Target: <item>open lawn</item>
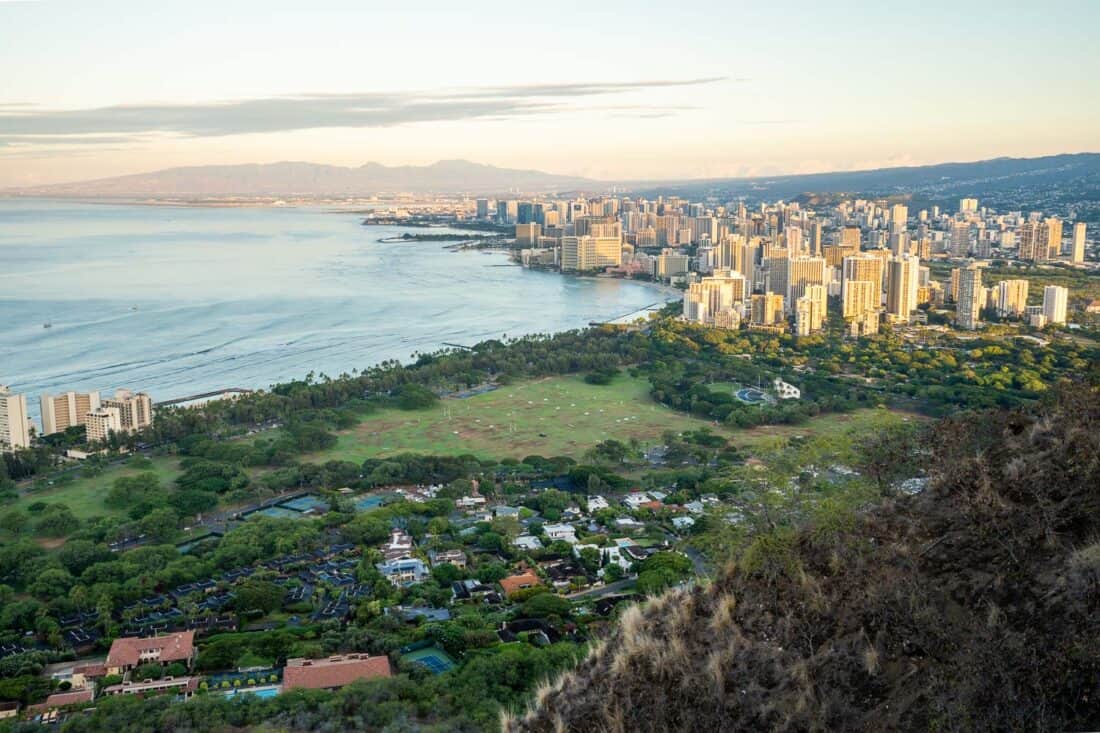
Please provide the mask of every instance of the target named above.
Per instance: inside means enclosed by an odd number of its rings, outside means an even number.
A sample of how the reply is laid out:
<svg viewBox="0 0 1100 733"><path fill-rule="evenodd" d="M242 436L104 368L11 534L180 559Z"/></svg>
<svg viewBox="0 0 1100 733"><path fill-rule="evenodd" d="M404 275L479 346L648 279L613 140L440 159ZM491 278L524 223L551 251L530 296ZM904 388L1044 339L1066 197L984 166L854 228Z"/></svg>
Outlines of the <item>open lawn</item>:
<svg viewBox="0 0 1100 733"><path fill-rule="evenodd" d="M21 494L17 500L5 506L6 510L25 510L27 506L39 502L66 504L79 519L83 520L96 516L119 516L124 512L104 506L103 498L115 480L123 476L131 476L148 471L156 473L162 485L168 486L180 472L177 459L173 457L156 457L151 459L152 467L148 469L135 469L126 463L110 466L97 476L80 476L68 482L57 483L53 486L37 490L31 489Z"/></svg>
<svg viewBox="0 0 1100 733"><path fill-rule="evenodd" d="M658 404L649 397L649 381L620 375L608 386L587 385L580 377L556 377L510 385L465 399L448 398L426 411L388 410L366 416L357 427L341 433L336 447L312 459L361 461L367 458L409 452L455 455L467 453L487 457L522 457L534 454L546 456L563 455L578 457L601 440L613 438L625 442L634 437L643 444L656 442L667 429L679 432L708 426L727 437L731 431L707 421L685 415Z"/></svg>
<svg viewBox="0 0 1100 733"><path fill-rule="evenodd" d="M849 413L830 413L817 416L800 425L769 425L735 431L731 441L735 446L746 449L751 453L753 449L767 448L779 441L801 436L810 439L826 436L841 437L854 430L861 434L870 434L879 429L905 421L919 422L928 419L920 415L880 407L857 410Z"/></svg>

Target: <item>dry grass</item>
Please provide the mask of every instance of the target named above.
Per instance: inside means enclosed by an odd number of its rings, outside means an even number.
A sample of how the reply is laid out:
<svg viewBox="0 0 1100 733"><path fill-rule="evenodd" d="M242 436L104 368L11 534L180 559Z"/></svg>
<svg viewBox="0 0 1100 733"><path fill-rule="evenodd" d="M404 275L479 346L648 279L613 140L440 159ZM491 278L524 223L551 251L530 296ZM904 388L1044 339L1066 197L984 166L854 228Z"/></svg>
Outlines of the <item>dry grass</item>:
<svg viewBox="0 0 1100 733"><path fill-rule="evenodd" d="M746 557L706 587L674 591L624 611L618 630L566 676L539 693L527 714L501 721L507 733L642 731L1031 730L1096 729L1100 718L1100 544L1100 402L1096 390L1087 390L1038 418L1008 412L947 421L940 426L934 460L938 472L932 487L919 496L893 500L845 525L775 536L755 544Z"/></svg>

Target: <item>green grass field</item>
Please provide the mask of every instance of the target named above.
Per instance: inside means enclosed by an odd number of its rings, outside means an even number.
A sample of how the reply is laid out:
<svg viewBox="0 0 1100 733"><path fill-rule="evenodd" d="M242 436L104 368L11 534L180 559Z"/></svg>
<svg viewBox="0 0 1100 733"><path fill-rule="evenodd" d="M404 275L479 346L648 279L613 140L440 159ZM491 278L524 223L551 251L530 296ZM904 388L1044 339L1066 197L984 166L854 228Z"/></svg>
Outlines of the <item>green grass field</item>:
<svg viewBox="0 0 1100 733"><path fill-rule="evenodd" d="M366 458L408 452L454 455L467 453L490 458L566 455L578 457L599 441L612 438L626 442L633 437L644 444L656 442L665 430L680 432L708 426L726 436L731 432L710 422L681 414L654 402L648 395L649 381L621 375L610 386L588 385L579 377L556 377L511 385L465 399L445 399L432 409L414 412L389 410L366 416L356 428L342 433L335 448L311 459L361 461Z"/></svg>
<svg viewBox="0 0 1100 733"><path fill-rule="evenodd" d="M885 427L905 421L922 421L927 419L922 416L884 408L868 408L846 413L829 413L814 417L802 425L771 425L735 431L731 441L735 445L746 449L751 453L754 448L764 448L775 445L779 441L801 436L811 439L826 436L842 438L851 430L859 434L868 434Z"/></svg>
<svg viewBox="0 0 1100 733"><path fill-rule="evenodd" d="M156 473L162 485L168 486L180 472L177 459L170 457L157 457L152 459L152 469L134 469L125 463L107 468L98 476L80 477L66 483L60 483L52 487L28 491L20 495L19 499L6 506L10 510L24 510L28 506L37 502L56 503L66 503L76 516L82 520L97 516L117 516L124 512L104 506L103 498L115 480L120 477L136 475L145 471Z"/></svg>

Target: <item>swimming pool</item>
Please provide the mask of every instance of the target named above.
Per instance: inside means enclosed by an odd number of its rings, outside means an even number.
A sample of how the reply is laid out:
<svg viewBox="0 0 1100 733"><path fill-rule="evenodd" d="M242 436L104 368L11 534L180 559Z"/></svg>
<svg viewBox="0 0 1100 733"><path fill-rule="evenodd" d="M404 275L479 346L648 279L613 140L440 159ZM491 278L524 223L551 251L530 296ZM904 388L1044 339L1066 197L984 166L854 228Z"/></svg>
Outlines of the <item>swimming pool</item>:
<svg viewBox="0 0 1100 733"><path fill-rule="evenodd" d="M264 687L243 687L225 691L225 697L230 698L246 695L253 695L257 697L265 699L274 697L278 695L280 691L279 686L266 686Z"/></svg>

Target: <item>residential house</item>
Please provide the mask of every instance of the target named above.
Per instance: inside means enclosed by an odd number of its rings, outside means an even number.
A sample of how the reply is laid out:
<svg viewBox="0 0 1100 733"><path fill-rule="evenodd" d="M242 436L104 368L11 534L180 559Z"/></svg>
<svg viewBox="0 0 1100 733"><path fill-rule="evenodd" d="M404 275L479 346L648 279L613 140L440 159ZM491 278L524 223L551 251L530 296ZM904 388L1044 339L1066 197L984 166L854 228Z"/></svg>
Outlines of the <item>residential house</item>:
<svg viewBox="0 0 1100 733"><path fill-rule="evenodd" d="M678 530L685 530L691 528L695 523L695 519L689 516L683 516L679 517L675 517L671 520L674 527Z"/></svg>
<svg viewBox="0 0 1100 733"><path fill-rule="evenodd" d="M532 535L520 535L513 540L513 545L521 549L528 551L534 551L541 550L543 545L539 538Z"/></svg>
<svg viewBox="0 0 1100 733"><path fill-rule="evenodd" d="M465 579L467 580L456 581L452 583L452 599L456 602L481 599L487 602L494 603L499 602L500 598L494 587L490 585L484 584L474 579Z"/></svg>
<svg viewBox="0 0 1100 733"><path fill-rule="evenodd" d="M389 541L382 549L382 554L387 561L401 558L409 556L413 549L414 543L412 536L402 529L394 527L391 531L391 535Z"/></svg>
<svg viewBox="0 0 1100 733"><path fill-rule="evenodd" d="M590 513L610 508L608 501L602 495L591 495L586 498L587 507Z"/></svg>
<svg viewBox="0 0 1100 733"><path fill-rule="evenodd" d="M651 496L645 492L638 491L629 493L623 498L622 503L629 509L633 511L638 509L652 500Z"/></svg>
<svg viewBox="0 0 1100 733"><path fill-rule="evenodd" d="M576 533L576 528L568 524L560 523L562 524L548 524L543 526L543 531L547 538L552 541L564 541L570 544L574 544L577 542Z"/></svg>
<svg viewBox="0 0 1100 733"><path fill-rule="evenodd" d="M162 694L170 691L189 699L198 690L200 678L196 676L173 677L169 676L162 679L152 679L137 681L126 680L119 684L108 686L102 692L104 696Z"/></svg>
<svg viewBox="0 0 1100 733"><path fill-rule="evenodd" d="M536 587L542 584L536 573L532 570L526 570L525 572L504 578L499 582L506 596L509 596L521 590Z"/></svg>
<svg viewBox="0 0 1100 733"><path fill-rule="evenodd" d="M92 703L94 692L92 688L50 694L44 702L28 706L26 710L28 715L36 715L72 705Z"/></svg>
<svg viewBox="0 0 1100 733"><path fill-rule="evenodd" d="M401 557L382 563L378 563L375 568L395 586L408 586L425 580L431 573L423 561L418 558L406 557Z"/></svg>
<svg viewBox="0 0 1100 733"><path fill-rule="evenodd" d="M429 552L429 558L433 567L442 564L450 564L462 569L467 568L467 558L465 552L460 549L450 549L446 550Z"/></svg>
<svg viewBox="0 0 1100 733"><path fill-rule="evenodd" d="M136 667L148 663L158 663L164 666L177 662L184 664L188 669L192 666L196 653L194 645L194 630L190 630L150 638L128 637L114 639L104 665L108 674L124 675Z"/></svg>
<svg viewBox="0 0 1100 733"><path fill-rule="evenodd" d="M298 658L288 659L283 672L283 689L333 689L340 688L360 679L366 679L392 676L392 670L389 658L385 656L371 656L364 654L334 655L325 659L310 659Z"/></svg>
<svg viewBox="0 0 1100 733"><path fill-rule="evenodd" d="M472 509L484 506L486 502L486 498L478 495L474 495L472 496L465 496L456 500L455 504L458 509Z"/></svg>

